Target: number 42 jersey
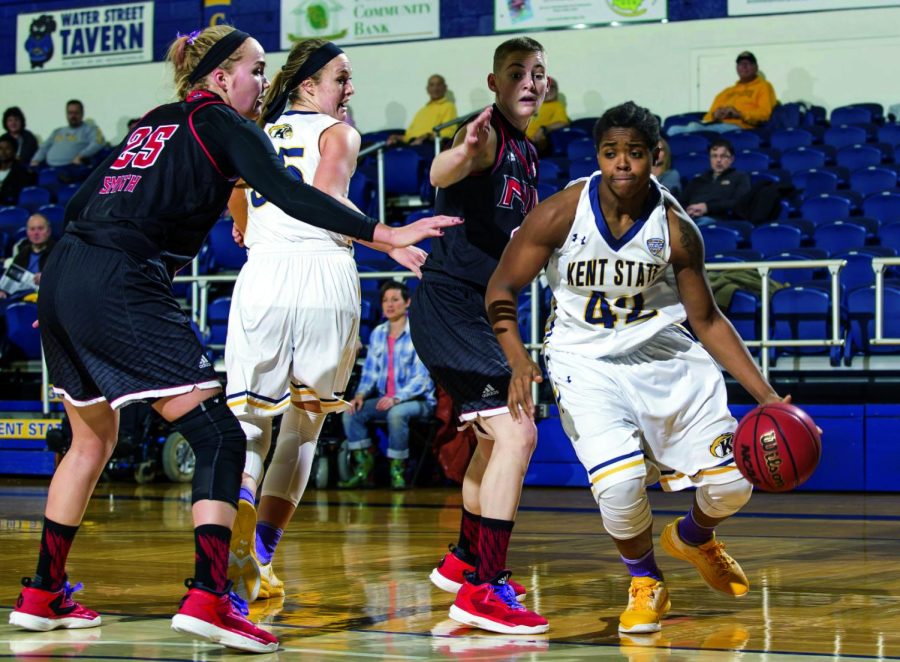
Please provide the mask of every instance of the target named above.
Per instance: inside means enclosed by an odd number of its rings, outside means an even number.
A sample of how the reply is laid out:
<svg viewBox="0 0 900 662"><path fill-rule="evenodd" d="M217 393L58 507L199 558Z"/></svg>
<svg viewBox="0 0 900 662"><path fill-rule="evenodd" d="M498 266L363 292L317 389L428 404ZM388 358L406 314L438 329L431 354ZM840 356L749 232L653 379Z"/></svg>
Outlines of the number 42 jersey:
<svg viewBox="0 0 900 662"><path fill-rule="evenodd" d="M677 204L668 192L652 180L647 210L621 238L614 238L600 208L598 188L602 177L599 172L591 176L583 186L571 229L564 245L555 250L545 270L555 299L545 335L545 346L549 349L596 358L626 354L641 345L666 326L684 321L686 314L678 296L668 263L671 250L666 204Z"/></svg>

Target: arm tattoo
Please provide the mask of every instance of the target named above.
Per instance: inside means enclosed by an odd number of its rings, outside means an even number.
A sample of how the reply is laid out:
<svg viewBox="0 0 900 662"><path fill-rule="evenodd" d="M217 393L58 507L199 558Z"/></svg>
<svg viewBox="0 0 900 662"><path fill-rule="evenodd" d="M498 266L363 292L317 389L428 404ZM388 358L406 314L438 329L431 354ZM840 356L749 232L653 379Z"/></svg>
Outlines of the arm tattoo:
<svg viewBox="0 0 900 662"><path fill-rule="evenodd" d="M688 258L688 265L694 268L703 266L703 248L702 244L699 240L695 226L684 219L679 217L679 226L681 238L681 246L687 254Z"/></svg>
<svg viewBox="0 0 900 662"><path fill-rule="evenodd" d="M517 311L517 307L512 301L506 300L499 300L490 304L488 308L488 318L493 328L500 322L511 322L518 325ZM494 328L495 333L505 333L506 329L499 328Z"/></svg>

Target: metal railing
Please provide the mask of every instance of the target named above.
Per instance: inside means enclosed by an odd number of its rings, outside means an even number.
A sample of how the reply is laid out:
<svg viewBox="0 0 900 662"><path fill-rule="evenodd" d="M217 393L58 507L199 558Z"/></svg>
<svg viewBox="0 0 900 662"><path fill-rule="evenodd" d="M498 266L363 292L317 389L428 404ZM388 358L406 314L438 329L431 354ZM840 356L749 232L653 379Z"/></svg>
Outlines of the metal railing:
<svg viewBox="0 0 900 662"><path fill-rule="evenodd" d="M773 262L710 263L705 266L708 271L756 270L761 276L760 311L760 339L743 341L749 347L759 347L760 369L767 378L770 370L769 348L818 346L825 347L843 346L845 340L841 334L839 275L847 261L836 259ZM769 333L771 318L769 274L773 269L804 269L827 268L829 272L831 299L831 337L818 340L772 340ZM174 283L191 283L191 317L201 330L208 330L207 310L209 285L213 283L235 282L238 274L198 275L195 263L190 276L176 276ZM900 338L883 337L884 311L884 269L890 266L900 266L900 257L892 258L874 258L872 266L875 273L875 336L869 343L879 345L900 345ZM530 283L530 328L526 346L535 362L539 361L542 339L540 320L540 276ZM359 272L359 279L386 279L405 280L415 276L411 271ZM44 413L49 413L49 376L42 355L42 396ZM537 403L536 384L533 397Z"/></svg>

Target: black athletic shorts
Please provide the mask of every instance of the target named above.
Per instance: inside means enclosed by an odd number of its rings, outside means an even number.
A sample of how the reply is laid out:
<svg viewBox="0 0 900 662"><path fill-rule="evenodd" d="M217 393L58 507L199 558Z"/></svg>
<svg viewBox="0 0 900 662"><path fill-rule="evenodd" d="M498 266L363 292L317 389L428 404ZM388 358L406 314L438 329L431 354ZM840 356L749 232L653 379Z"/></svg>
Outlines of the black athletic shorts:
<svg viewBox="0 0 900 662"><path fill-rule="evenodd" d="M478 414L489 415L507 412L507 396L511 373L508 363L487 319L483 291L438 272L427 271L412 296L410 311L410 333L416 352L433 377L451 396L462 420L473 420Z"/></svg>
<svg viewBox="0 0 900 662"><path fill-rule="evenodd" d="M163 263L157 259L141 259L118 250L90 245L70 233L55 246L42 275L38 304L41 338L54 389L74 404L82 406L106 400L114 409L133 401L148 400L188 392L195 387L212 388L220 384L185 314L172 294L170 282Z"/></svg>

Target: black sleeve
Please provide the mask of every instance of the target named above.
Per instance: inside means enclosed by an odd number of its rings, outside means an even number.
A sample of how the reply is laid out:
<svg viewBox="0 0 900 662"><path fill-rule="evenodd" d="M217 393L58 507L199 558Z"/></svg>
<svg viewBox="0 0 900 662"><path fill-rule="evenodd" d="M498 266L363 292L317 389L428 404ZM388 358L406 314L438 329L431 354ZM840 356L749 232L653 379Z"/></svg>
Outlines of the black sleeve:
<svg viewBox="0 0 900 662"><path fill-rule="evenodd" d="M317 227L367 241L372 241L377 222L353 210L326 194L293 178L275 153L270 141L262 130L250 121L242 120L232 111L213 106L203 114L203 123L197 127L201 130L201 139L214 143L233 165L235 171L255 190L289 215Z"/></svg>

